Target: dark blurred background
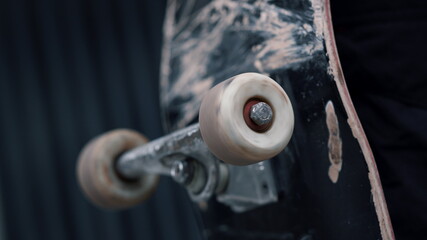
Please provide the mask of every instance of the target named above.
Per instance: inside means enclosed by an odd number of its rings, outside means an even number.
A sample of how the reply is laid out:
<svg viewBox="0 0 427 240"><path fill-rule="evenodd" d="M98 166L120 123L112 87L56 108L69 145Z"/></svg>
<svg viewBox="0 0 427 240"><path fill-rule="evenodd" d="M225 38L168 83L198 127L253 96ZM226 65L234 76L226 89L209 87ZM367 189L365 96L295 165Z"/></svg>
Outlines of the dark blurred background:
<svg viewBox="0 0 427 240"><path fill-rule="evenodd" d="M427 226L427 96L427 30L427 1L419 0L365 0L351 1L331 0L331 6L336 43L347 84L354 104L373 152L380 176L395 234L397 240L425 239Z"/></svg>
<svg viewBox="0 0 427 240"><path fill-rule="evenodd" d="M74 239L127 239L199 239L198 227L191 211L191 205L184 191L168 179L163 179L155 195L147 202L131 210L116 212L102 211L92 206L83 196L78 187L75 175L75 165L79 151L89 139L108 130L116 128L129 128L136 129L152 139L162 135L159 107L158 85L163 16L166 4L164 0L145 1L141 0L107 1L65 0L61 1L39 0L26 1L12 0L0 2L0 207L0 239L51 240Z"/></svg>

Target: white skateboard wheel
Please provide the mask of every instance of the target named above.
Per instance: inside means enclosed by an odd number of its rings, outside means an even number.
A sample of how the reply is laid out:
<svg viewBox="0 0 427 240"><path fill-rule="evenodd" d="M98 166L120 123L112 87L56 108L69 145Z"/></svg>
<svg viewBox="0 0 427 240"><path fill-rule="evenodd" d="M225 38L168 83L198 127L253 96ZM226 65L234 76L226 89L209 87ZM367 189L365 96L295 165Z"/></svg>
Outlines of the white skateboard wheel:
<svg viewBox="0 0 427 240"><path fill-rule="evenodd" d="M199 121L201 134L203 139L212 153L217 157L227 163L235 165L247 165L268 159L276 155L284 149L291 138L294 126L294 116L290 100L280 85L270 78L261 74L253 73L244 73L229 79L217 85L208 92L202 101L199 113ZM247 110L249 105L260 101L268 104L271 108L273 113L273 117L270 123L260 129L250 121Z"/></svg>
<svg viewBox="0 0 427 240"><path fill-rule="evenodd" d="M86 196L96 205L104 208L113 209L127 208L136 205L149 197L154 191L157 185L159 177L156 175L151 175L147 174L137 179L126 179L119 176L115 169L115 163L119 156L126 151L146 143L147 139L138 133L133 131L121 129L108 132L94 139L86 145L80 154L77 167L77 176L81 187Z"/></svg>

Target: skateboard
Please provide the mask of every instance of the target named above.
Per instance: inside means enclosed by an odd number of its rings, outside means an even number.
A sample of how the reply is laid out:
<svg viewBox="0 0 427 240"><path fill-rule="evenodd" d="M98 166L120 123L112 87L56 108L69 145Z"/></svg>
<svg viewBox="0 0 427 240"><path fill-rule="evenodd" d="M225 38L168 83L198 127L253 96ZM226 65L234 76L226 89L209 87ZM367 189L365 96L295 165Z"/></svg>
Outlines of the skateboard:
<svg viewBox="0 0 427 240"><path fill-rule="evenodd" d="M393 231L374 158L348 93L335 46L328 0L273 1L259 0L236 1L228 0L169 0L166 11L160 85L161 105L164 129L170 133L151 142L135 131L124 129L110 131L90 141L81 152L78 162L77 173L82 190L92 202L103 208L120 209L136 205L148 198L155 189L160 175L169 176L186 188L202 217L205 239L394 239Z"/></svg>

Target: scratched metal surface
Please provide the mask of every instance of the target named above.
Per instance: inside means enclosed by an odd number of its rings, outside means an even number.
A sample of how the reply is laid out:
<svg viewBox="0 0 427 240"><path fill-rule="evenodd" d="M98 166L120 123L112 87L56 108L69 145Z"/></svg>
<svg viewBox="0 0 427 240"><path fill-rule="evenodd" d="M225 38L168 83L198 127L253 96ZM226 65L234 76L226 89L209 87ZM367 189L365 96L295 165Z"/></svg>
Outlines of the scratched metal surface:
<svg viewBox="0 0 427 240"><path fill-rule="evenodd" d="M347 122L347 116L329 65L323 30L324 2L320 0L284 1L249 0L245 1L219 0L213 1L170 0L166 14L161 79L161 104L164 126L169 130L181 128L197 120L200 102L206 92L214 85L236 74L252 71L268 75L277 81L287 92L293 104L296 118L294 135L288 148L274 159L276 184L279 190L280 202L241 214L232 214L230 210L215 201L210 201L204 215L206 229L204 234L211 239L381 239L380 229L372 198L367 166L358 143Z"/></svg>

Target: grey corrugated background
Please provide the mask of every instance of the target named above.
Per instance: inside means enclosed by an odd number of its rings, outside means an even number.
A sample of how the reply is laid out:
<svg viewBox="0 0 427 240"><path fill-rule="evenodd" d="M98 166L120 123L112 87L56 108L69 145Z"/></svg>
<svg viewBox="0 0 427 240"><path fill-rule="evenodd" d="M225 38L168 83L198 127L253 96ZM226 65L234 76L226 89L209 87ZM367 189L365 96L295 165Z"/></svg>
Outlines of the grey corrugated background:
<svg viewBox="0 0 427 240"><path fill-rule="evenodd" d="M163 179L154 197L146 203L131 210L120 212L107 212L96 209L84 199L76 183L75 174L75 162L80 149L91 138L105 131L120 127L132 128L142 132L151 139L162 135L159 111L158 86L162 22L165 6L165 1L151 0L102 1L72 0L59 1L39 0L27 1L11 0L0 3L0 182L3 226L5 239L51 240L96 239L110 240L121 239L193 239L198 237L197 226L186 193L169 180Z"/></svg>

